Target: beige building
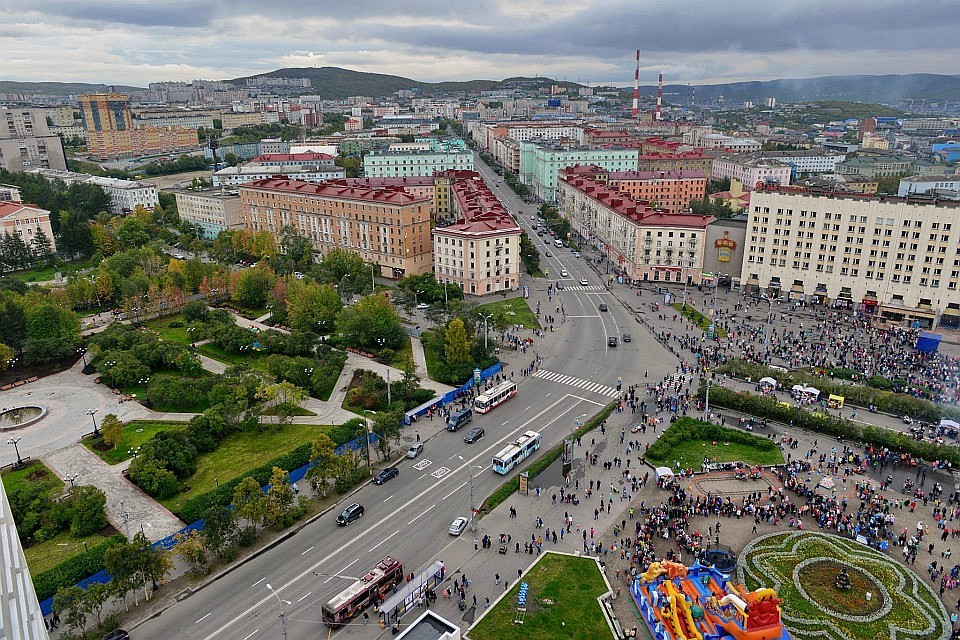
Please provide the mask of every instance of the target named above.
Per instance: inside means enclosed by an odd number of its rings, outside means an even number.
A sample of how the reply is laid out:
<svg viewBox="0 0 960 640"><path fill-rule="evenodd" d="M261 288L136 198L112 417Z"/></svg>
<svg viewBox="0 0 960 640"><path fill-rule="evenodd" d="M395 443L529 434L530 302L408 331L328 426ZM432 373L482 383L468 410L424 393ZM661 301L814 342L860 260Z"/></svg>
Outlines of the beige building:
<svg viewBox="0 0 960 640"><path fill-rule="evenodd" d="M213 239L222 231L243 228L240 212L240 197L238 191L216 190L187 190L175 192L178 213L180 218L193 224L198 228L204 238Z"/></svg>
<svg viewBox="0 0 960 640"><path fill-rule="evenodd" d="M28 247L32 245L40 230L45 234L50 243L51 248L55 253L56 247L49 216L50 212L34 205L24 204L20 202L4 201L0 203L0 237L9 234L19 236Z"/></svg>
<svg viewBox="0 0 960 640"><path fill-rule="evenodd" d="M572 167L566 170L559 183L557 202L562 215L570 220L571 226L589 245L602 251L614 266L614 271L629 283L642 281L699 284L701 280L706 229L713 217L688 214L676 214L650 208L645 202L637 201L597 180L596 167Z"/></svg>
<svg viewBox="0 0 960 640"><path fill-rule="evenodd" d="M747 231L747 248L741 278L748 291L874 313L891 322L919 321L925 327L941 322L955 326L960 320L960 226L957 205L907 202L896 198L881 199L862 196L817 195L797 188L769 188L752 193Z"/></svg>
<svg viewBox="0 0 960 640"><path fill-rule="evenodd" d="M257 125L265 123L264 112L254 112L252 113L225 113L220 116L223 129L228 130L240 127Z"/></svg>
<svg viewBox="0 0 960 640"><path fill-rule="evenodd" d="M46 117L41 109L0 109L0 166L12 172L19 172L37 168L66 169L66 160L61 138L51 132L48 127Z"/></svg>
<svg viewBox="0 0 960 640"><path fill-rule="evenodd" d="M241 219L246 229L253 231L267 231L278 236L283 227L291 225L302 235L311 240L315 251L321 255L336 247L355 252L368 262L379 265L381 276L393 278L430 273L433 266L430 234L432 201L426 197L418 197L399 188L372 188L351 186L344 181L314 183L281 178L267 178L240 185Z"/></svg>
<svg viewBox="0 0 960 640"><path fill-rule="evenodd" d="M434 273L438 281L457 283L467 295L482 295L515 289L519 286L520 266L520 227L487 186L478 172L448 172L447 177L437 182L437 191L449 190L450 214L457 222L433 230Z"/></svg>

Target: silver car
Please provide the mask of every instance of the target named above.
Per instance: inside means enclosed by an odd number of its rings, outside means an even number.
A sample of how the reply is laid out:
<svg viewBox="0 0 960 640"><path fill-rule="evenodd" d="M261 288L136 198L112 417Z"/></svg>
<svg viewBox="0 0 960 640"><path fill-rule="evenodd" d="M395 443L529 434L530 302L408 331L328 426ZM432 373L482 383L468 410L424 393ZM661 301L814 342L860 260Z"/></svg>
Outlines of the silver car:
<svg viewBox="0 0 960 640"><path fill-rule="evenodd" d="M465 530L468 523L469 522L467 518L463 516L458 516L451 524L448 531L450 535L457 536L461 535L464 530Z"/></svg>

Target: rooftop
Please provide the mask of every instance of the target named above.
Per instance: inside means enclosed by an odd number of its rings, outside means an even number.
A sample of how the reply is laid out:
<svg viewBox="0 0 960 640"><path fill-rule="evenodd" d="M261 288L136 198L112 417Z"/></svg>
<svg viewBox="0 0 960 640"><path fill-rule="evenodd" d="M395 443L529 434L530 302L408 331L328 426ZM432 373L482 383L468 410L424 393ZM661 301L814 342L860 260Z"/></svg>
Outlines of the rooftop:
<svg viewBox="0 0 960 640"><path fill-rule="evenodd" d="M611 180L657 180L706 179L707 175L703 172L699 170L694 169L692 170L672 170L632 171L612 172L608 173Z"/></svg>
<svg viewBox="0 0 960 640"><path fill-rule="evenodd" d="M47 212L36 205L17 202L10 202L4 201L0 203L0 219L1 219L18 212L25 208Z"/></svg>
<svg viewBox="0 0 960 640"><path fill-rule="evenodd" d="M252 181L238 187L242 190L249 190L293 193L306 196L352 200L402 206L419 202L429 202L427 197L418 197L398 187L375 188L349 185L346 180L334 180L317 183L291 179L283 176L274 177Z"/></svg>
<svg viewBox="0 0 960 640"><path fill-rule="evenodd" d="M300 153L272 153L262 154L251 159L250 163L282 162L281 163L289 162L291 163L317 161L332 160L333 156L324 153L316 152L304 152Z"/></svg>
<svg viewBox="0 0 960 640"><path fill-rule="evenodd" d="M436 229L437 232L475 235L480 234L488 234L519 233L521 228L489 188L478 172L455 172L459 174L473 174L454 176L451 186L461 219L452 225Z"/></svg>

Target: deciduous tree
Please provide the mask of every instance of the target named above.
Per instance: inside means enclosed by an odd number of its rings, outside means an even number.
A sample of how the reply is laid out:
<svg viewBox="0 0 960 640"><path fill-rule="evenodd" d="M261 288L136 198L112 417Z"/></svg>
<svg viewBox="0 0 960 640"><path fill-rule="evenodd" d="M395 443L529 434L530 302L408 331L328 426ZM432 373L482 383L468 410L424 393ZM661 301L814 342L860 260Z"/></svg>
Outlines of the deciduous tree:
<svg viewBox="0 0 960 640"><path fill-rule="evenodd" d="M123 431L123 423L118 419L116 415L111 413L104 416L100 426L100 430L102 434L104 442L113 448L117 446L122 439Z"/></svg>

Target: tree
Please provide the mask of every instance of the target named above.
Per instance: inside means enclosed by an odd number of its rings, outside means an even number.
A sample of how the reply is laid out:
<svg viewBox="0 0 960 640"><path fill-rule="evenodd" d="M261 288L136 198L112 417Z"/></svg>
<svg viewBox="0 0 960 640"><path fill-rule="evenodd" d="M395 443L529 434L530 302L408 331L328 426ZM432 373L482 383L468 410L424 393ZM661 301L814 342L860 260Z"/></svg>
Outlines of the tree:
<svg viewBox="0 0 960 640"><path fill-rule="evenodd" d="M399 408L389 410L377 413L374 423L373 428L379 437L377 447L383 460L388 459L391 452L391 441L395 441L399 448L400 422L403 416L403 411Z"/></svg>
<svg viewBox="0 0 960 640"><path fill-rule="evenodd" d="M104 564L105 568L112 578L111 583L114 587L114 593L115 597L122 600L125 606L125 610L129 610L126 600L126 594L132 590L135 595L135 604L139 603L137 590L143 585L144 574L138 569L137 550L130 542L124 542L107 550L104 556Z"/></svg>
<svg viewBox="0 0 960 640"><path fill-rule="evenodd" d="M220 559L224 550L234 545L237 531L237 524L233 510L221 505L215 505L203 513L204 527L202 534L206 547Z"/></svg>
<svg viewBox="0 0 960 640"><path fill-rule="evenodd" d="M53 257L53 249L51 240L46 234L43 228L39 228L36 235L33 240L32 245L32 250L33 254L37 259L47 263Z"/></svg>
<svg viewBox="0 0 960 640"><path fill-rule="evenodd" d="M247 476L242 479L235 489L231 505L238 516L245 519L254 527L261 525L265 521L266 513L266 499L261 487L254 478Z"/></svg>
<svg viewBox="0 0 960 640"><path fill-rule="evenodd" d="M76 348L80 346L82 339L79 321L75 313L69 310L50 303L43 303L28 308L26 312L27 337L26 342L27 359L29 363L41 363L64 358L75 353Z"/></svg>
<svg viewBox="0 0 960 640"><path fill-rule="evenodd" d="M325 497L329 487L328 485L334 470L336 457L335 452L335 443L326 433L320 433L312 444L310 460L311 465L306 475L313 488L321 497Z"/></svg>
<svg viewBox="0 0 960 640"><path fill-rule="evenodd" d="M29 266L32 261L31 252L19 234L15 233L5 232L2 244L0 244L0 260L15 268L25 268Z"/></svg>
<svg viewBox="0 0 960 640"><path fill-rule="evenodd" d="M250 309L262 308L266 304L268 294L272 286L272 274L261 268L248 268L238 274L236 285L232 295L232 300L242 307Z"/></svg>
<svg viewBox="0 0 960 640"><path fill-rule="evenodd" d="M23 349L27 334L26 321L26 316L22 298L10 292L0 291L0 318L4 318L0 325L0 342L16 350Z"/></svg>
<svg viewBox="0 0 960 640"><path fill-rule="evenodd" d="M343 307L342 299L335 289L329 284L320 284L311 280L301 280L292 282L287 293L286 306L289 326L297 330L318 332L324 330L331 330L338 315Z"/></svg>
<svg viewBox="0 0 960 640"><path fill-rule="evenodd" d="M445 333L445 346L444 357L448 365L455 368L471 362L470 352L471 346L467 334L464 322L461 318L457 317L451 320L448 324Z"/></svg>
<svg viewBox="0 0 960 640"><path fill-rule="evenodd" d="M281 229L280 236L280 245L283 256L295 266L304 269L312 263L312 245L309 239L299 233L297 229L291 225L286 225Z"/></svg>
<svg viewBox="0 0 960 640"><path fill-rule="evenodd" d="M294 411L306 397L306 390L288 381L283 381L278 383L261 385L256 397L263 402L266 407L272 409L280 425L289 423Z"/></svg>
<svg viewBox="0 0 960 640"><path fill-rule="evenodd" d="M0 342L0 372L6 371L10 366L16 355L16 351L7 345Z"/></svg>
<svg viewBox="0 0 960 640"><path fill-rule="evenodd" d="M209 571L209 566L207 550L204 542L204 538L199 531L194 530L184 533L179 533L174 536L177 554L190 566L191 572L195 575L206 575Z"/></svg>
<svg viewBox="0 0 960 640"><path fill-rule="evenodd" d="M269 483L270 487L266 497L266 512L268 520L276 529L281 529L288 525L287 517L294 500L294 493L289 481L289 473L281 468L274 466Z"/></svg>
<svg viewBox="0 0 960 640"><path fill-rule="evenodd" d="M168 553L163 548L155 547L153 545L143 532L137 532L134 536L132 543L136 565L143 578L142 583L147 601L151 596L151 592L147 592L146 585L148 579L151 583L155 591L158 582L172 566Z"/></svg>
<svg viewBox="0 0 960 640"><path fill-rule="evenodd" d="M343 341L351 346L374 350L383 348L398 349L402 346L404 333L395 310L389 300L383 295L376 294L363 297L351 307L343 310L337 318L336 326L339 333L343 334Z"/></svg>
<svg viewBox="0 0 960 640"><path fill-rule="evenodd" d="M74 633L82 637L89 614L84 590L77 586L59 587L54 598L54 611L61 616L68 626L74 629Z"/></svg>
<svg viewBox="0 0 960 640"><path fill-rule="evenodd" d="M116 415L111 413L104 416L101 422L100 429L105 443L114 448L118 445L122 438L124 425L117 417Z"/></svg>
<svg viewBox="0 0 960 640"><path fill-rule="evenodd" d="M71 534L75 537L83 537L96 532L108 524L104 511L106 500L105 492L91 485L82 485L73 488L71 492L70 509L72 517L70 527Z"/></svg>
<svg viewBox="0 0 960 640"><path fill-rule="evenodd" d="M344 249L332 249L326 253L318 266L321 281L335 285L340 294L345 296L372 291L371 268L357 253Z"/></svg>
<svg viewBox="0 0 960 640"><path fill-rule="evenodd" d="M92 614L98 628L103 627L102 615L103 609L113 589L109 584L99 583L95 583L88 586L85 590L84 598L87 611Z"/></svg>
<svg viewBox="0 0 960 640"><path fill-rule="evenodd" d="M91 231L84 217L76 212L60 212L60 233L58 243L60 253L67 258L82 257L88 257L94 254L94 246Z"/></svg>

